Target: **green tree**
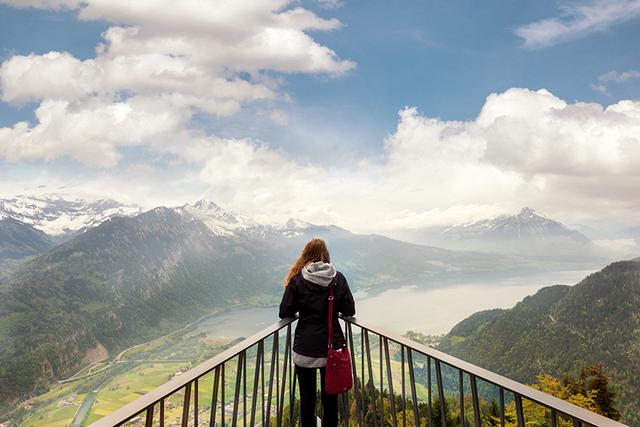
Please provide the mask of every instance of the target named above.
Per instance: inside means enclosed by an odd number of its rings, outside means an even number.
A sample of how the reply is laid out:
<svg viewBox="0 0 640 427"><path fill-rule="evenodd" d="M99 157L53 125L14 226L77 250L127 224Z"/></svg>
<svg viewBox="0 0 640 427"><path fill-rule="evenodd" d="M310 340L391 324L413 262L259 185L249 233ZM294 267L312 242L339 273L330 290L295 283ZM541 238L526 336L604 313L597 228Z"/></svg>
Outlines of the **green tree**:
<svg viewBox="0 0 640 427"><path fill-rule="evenodd" d="M548 374L541 374L537 376L537 383L530 385L536 389L596 413L615 419L620 419L619 411L615 408L615 394L608 389L609 380L604 371L604 367L600 364L584 366L576 378L566 373L561 380ZM527 425L546 427L551 425L550 416L546 408L523 398L523 409L526 416ZM515 402L511 402L506 409L505 415L509 421L508 425L517 425ZM559 425L563 427L571 424L567 421L559 420Z"/></svg>
<svg viewBox="0 0 640 427"><path fill-rule="evenodd" d="M604 372L604 365L600 363L598 364L586 366L581 369L578 382L583 390L588 390L594 393L593 399L595 401L597 412L610 418L616 420L620 420L620 412L614 407L615 403L616 394L609 389L609 378Z"/></svg>

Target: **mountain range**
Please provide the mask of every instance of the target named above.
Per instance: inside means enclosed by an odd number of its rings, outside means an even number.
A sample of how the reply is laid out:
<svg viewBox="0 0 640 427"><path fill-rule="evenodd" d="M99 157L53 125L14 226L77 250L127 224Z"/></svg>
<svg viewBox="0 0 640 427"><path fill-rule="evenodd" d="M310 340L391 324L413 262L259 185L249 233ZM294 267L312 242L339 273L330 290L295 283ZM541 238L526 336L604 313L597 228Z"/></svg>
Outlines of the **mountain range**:
<svg viewBox="0 0 640 427"><path fill-rule="evenodd" d="M487 252L517 253L527 255L551 255L555 256L564 255L598 255L602 251L595 247L589 238L577 230L572 229L560 222L535 211L533 208L526 207L516 214L508 214L479 220L467 223L407 230L398 232L393 236L409 241L437 246L454 250L469 250Z"/></svg>
<svg viewBox="0 0 640 427"><path fill-rule="evenodd" d="M142 212L139 207L124 205L112 200L87 201L79 199L68 199L56 194L46 194L42 195L17 195L12 197L0 199L0 272L18 264L22 261L46 252L55 246L95 227L113 216L131 216Z"/></svg>
<svg viewBox="0 0 640 427"><path fill-rule="evenodd" d="M0 409L30 394L45 390L52 381L65 376L92 362L92 355L106 351L113 355L127 347L164 334L215 310L240 305L275 304L282 291L281 278L310 237L326 238L336 267L345 273L354 289L367 288L370 293L405 285L433 287L469 280L488 280L550 270L586 268L582 259L578 262L512 255L451 250L405 242L378 235L360 235L334 225L316 225L293 218L280 225L261 224L205 200L172 208L158 207L145 212L113 201L67 201L59 197L24 197L2 199L2 221L0 225L0 251L6 264L0 279Z"/></svg>
<svg viewBox="0 0 640 427"><path fill-rule="evenodd" d="M511 309L482 311L473 315L456 325L439 345L441 350L488 369L525 383L534 383L536 374L545 373L560 377L566 373L575 374L582 366L599 363L603 364L618 396L618 408L628 425L640 425L640 402L637 397L640 393L640 257L630 261L615 262L598 272L592 274L574 286L557 285L543 288L534 295L527 297Z"/></svg>
<svg viewBox="0 0 640 427"><path fill-rule="evenodd" d="M27 395L45 390L52 381L65 376L92 362L91 355L107 351L112 355L127 347L164 334L215 310L239 305L274 304L282 292L282 277L305 243L312 237L326 238L338 268L346 274L354 288L369 287L374 289L404 285L440 286L447 281L501 274L508 275L541 268L526 260L478 253L460 252L407 243L375 235L358 235L333 225L323 226L292 219L281 225L262 225L224 210L213 202L199 202L174 208L159 207L133 216L109 216L93 227L65 227L75 236L49 249L50 236L35 227L43 225L24 215L21 221L11 218L7 224L15 224L19 231L27 233L32 242L31 258L23 261L0 277L0 404L6 406ZM15 240L27 244L17 233Z"/></svg>
<svg viewBox="0 0 640 427"><path fill-rule="evenodd" d="M92 201L68 198L58 194L44 194L42 195L21 195L0 199L0 218L12 218L32 226L59 241L63 241L100 224L110 217L117 216L132 216L142 212L141 208L134 206L128 206L109 199L103 199Z"/></svg>

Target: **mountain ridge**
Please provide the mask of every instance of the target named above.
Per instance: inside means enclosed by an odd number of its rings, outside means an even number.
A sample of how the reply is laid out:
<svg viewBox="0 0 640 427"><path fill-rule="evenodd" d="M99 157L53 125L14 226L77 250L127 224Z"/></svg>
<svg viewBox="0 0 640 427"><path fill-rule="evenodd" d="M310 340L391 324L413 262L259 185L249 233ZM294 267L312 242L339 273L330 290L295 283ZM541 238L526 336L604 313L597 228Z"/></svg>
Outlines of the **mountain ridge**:
<svg viewBox="0 0 640 427"><path fill-rule="evenodd" d="M140 213L141 209L136 206L128 206L111 199L101 199L89 201L83 199L69 198L52 193L37 195L28 195L22 194L0 199L0 217L10 217L32 226L50 236L63 241L80 233L87 229L93 228L112 216L131 216Z"/></svg>
<svg viewBox="0 0 640 427"><path fill-rule="evenodd" d="M534 383L536 374L545 373L560 377L565 373L573 372L582 365L598 363L603 363L613 383L614 389L619 395L619 403L624 421L630 424L640 422L640 406L635 398L640 392L640 378L629 367L640 366L640 259L614 262L598 272L591 274L574 286L557 285L543 288L533 295L525 298L512 308L489 318L470 317L457 324L439 346L441 350L521 382ZM453 335L461 330L460 325L465 325L463 330L469 332L466 336Z"/></svg>
<svg viewBox="0 0 640 427"><path fill-rule="evenodd" d="M34 389L41 389L55 379L79 368L87 352L100 345L114 352L132 344L171 330L216 307L233 304L237 297L255 298L272 285L276 278L269 254L253 253L240 243L215 235L200 221L191 221L168 208L156 208L132 218L115 217L40 256L19 266L0 283L0 344L0 394L6 398L15 398ZM235 286L226 286L230 280Z"/></svg>
<svg viewBox="0 0 640 427"><path fill-rule="evenodd" d="M454 250L468 250L486 252L517 253L524 255L566 255L597 256L598 250L594 248L590 239L580 232L570 228L561 222L546 216L529 207L523 207L520 211L514 214L504 214L460 224L455 224L400 231L393 233L395 237L416 243L428 244Z"/></svg>
<svg viewBox="0 0 640 427"><path fill-rule="evenodd" d="M47 251L54 247L55 245L51 238L41 231L28 224L13 218L7 216L3 218L0 216L0 269L11 267L24 259L38 255Z"/></svg>

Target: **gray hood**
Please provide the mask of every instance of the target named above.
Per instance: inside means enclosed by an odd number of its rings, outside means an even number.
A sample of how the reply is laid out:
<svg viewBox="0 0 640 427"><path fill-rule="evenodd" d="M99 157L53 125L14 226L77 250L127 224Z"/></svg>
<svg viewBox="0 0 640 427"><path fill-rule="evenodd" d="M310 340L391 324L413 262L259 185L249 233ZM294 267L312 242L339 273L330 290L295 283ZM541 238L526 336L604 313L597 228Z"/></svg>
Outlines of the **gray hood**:
<svg viewBox="0 0 640 427"><path fill-rule="evenodd" d="M301 272L304 279L315 284L326 287L332 282L337 273L335 267L331 264L320 261L310 263L303 267Z"/></svg>

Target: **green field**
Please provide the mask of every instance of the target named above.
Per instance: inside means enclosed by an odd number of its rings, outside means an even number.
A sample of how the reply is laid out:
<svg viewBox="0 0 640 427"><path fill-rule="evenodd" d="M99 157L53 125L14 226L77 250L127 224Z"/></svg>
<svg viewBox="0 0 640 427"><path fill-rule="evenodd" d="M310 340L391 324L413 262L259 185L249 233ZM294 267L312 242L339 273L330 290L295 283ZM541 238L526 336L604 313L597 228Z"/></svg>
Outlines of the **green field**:
<svg viewBox="0 0 640 427"><path fill-rule="evenodd" d="M68 394L64 392L58 393L59 397L55 399L50 403L37 410L28 418L22 424L22 426L29 427L42 426L63 427L69 425L85 396L84 394L76 394L72 393ZM62 403L67 399L73 399L73 403L67 406Z"/></svg>

